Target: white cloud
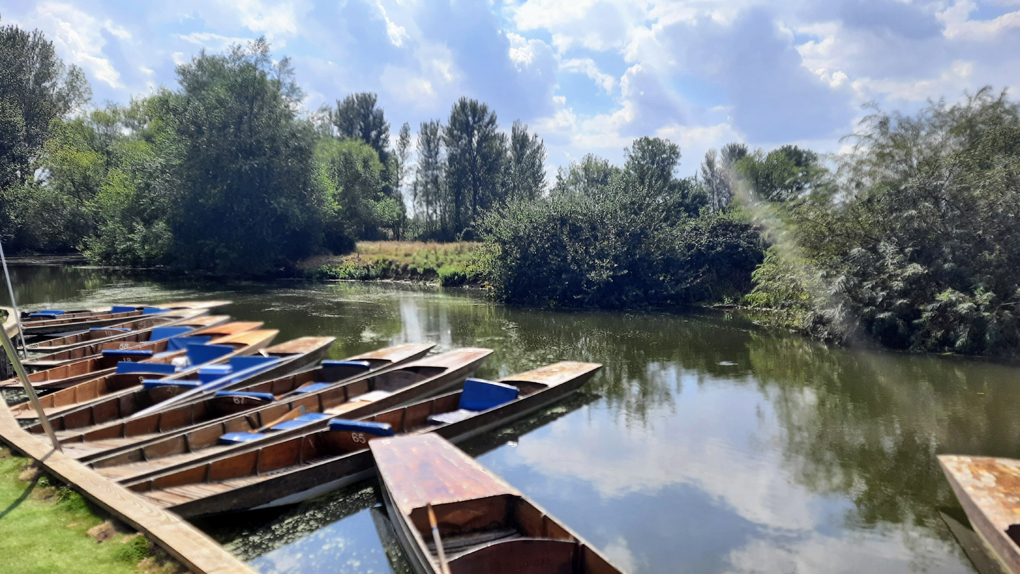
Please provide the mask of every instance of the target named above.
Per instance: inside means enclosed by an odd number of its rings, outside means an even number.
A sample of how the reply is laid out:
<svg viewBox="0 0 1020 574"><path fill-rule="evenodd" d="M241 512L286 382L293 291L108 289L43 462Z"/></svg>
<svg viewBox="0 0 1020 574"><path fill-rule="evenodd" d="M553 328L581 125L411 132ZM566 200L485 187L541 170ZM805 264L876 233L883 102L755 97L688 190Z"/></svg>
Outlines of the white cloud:
<svg viewBox="0 0 1020 574"><path fill-rule="evenodd" d="M69 4L52 2L39 3L29 18L30 27L36 27L45 30L56 46L59 54L67 61L81 66L88 74L90 79L99 80L114 88L123 87L119 73L103 53L106 42L101 33L104 27L97 19Z"/></svg>
<svg viewBox="0 0 1020 574"><path fill-rule="evenodd" d="M599 70L598 66L592 58L584 58L582 59L571 59L561 62L560 69L568 72L583 73L593 80L604 92L611 93L614 89L617 83L614 77Z"/></svg>

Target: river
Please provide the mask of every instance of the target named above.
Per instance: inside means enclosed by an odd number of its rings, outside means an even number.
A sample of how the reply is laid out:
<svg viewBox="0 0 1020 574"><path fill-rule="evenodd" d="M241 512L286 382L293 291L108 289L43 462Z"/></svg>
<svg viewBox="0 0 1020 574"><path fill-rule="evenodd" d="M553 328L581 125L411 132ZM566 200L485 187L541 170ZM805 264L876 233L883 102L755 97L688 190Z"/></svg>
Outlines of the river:
<svg viewBox="0 0 1020 574"><path fill-rule="evenodd" d="M563 359L595 361L606 366L579 394L532 418L467 444L464 449L588 539L618 565L633 573L798 572L911 572L958 573L975 571L941 520L939 510L959 508L936 462L936 453L954 453L1020 457L1020 401L1017 367L976 360L837 348L796 336L763 331L735 316L570 312L511 308L491 303L476 292L366 283L316 284L297 282L200 282L68 266L18 265L11 267L20 305L28 307L214 298L234 301L219 311L281 330L277 342L303 335L337 336L330 358L343 357L400 342L435 341L440 352L459 346L482 346L496 350L477 375L492 379ZM280 511L227 517L198 524L262 573L404 572L398 550L380 540L377 485L370 482Z"/></svg>

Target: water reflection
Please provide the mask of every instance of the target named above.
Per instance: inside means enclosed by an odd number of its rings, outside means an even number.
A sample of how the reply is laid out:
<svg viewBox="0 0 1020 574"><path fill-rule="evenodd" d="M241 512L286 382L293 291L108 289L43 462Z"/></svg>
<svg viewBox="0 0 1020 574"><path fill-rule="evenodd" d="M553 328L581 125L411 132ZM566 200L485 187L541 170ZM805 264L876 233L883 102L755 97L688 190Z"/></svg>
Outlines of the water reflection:
<svg viewBox="0 0 1020 574"><path fill-rule="evenodd" d="M436 340L440 352L456 346L486 346L497 350L478 374L495 378L565 358L605 363L603 371L576 397L539 416L466 445L467 450L633 572L904 572L971 572L971 567L937 516L939 506L958 506L933 457L942 451L1020 457L1020 426L1015 367L975 361L833 348L797 337L762 332L737 317L562 312L498 307L472 291L440 291L389 285L215 284L132 278L94 270L20 269L21 292L27 303L149 301L204 297L228 298L235 302L223 311L237 317L260 319L281 331L280 340L301 335L338 336L330 357L338 358L403 341ZM369 485L270 515L233 517L203 526L262 571L391 571L394 567L376 533L378 521L369 508L378 503L376 487Z"/></svg>

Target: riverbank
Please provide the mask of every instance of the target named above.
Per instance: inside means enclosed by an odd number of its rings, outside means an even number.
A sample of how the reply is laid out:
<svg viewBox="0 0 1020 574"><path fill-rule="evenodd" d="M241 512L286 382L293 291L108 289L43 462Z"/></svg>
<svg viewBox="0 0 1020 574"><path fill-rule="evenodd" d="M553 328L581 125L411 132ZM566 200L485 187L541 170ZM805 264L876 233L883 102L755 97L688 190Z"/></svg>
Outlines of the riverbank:
<svg viewBox="0 0 1020 574"><path fill-rule="evenodd" d="M457 286L464 285L483 286L485 282L483 259L485 255L484 244L472 242L436 243L397 241L381 241L377 242L358 242L355 253L339 256L316 256L300 262L297 267L306 277L316 280L398 280L420 282L435 282L443 286Z"/></svg>
<svg viewBox="0 0 1020 574"><path fill-rule="evenodd" d="M179 563L168 557L141 535L114 523L92 509L81 496L62 484L36 470L29 459L13 455L9 449L0 448L0 563L0 571L24 574L55 574L59 573L94 574L176 574L187 572Z"/></svg>

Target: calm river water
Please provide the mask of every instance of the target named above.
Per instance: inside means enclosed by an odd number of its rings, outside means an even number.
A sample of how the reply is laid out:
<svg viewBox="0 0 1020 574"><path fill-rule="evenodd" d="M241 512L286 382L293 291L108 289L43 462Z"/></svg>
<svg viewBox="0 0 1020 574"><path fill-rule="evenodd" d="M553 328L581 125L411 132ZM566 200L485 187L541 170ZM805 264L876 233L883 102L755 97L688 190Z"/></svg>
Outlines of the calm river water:
<svg viewBox="0 0 1020 574"><path fill-rule="evenodd" d="M477 375L496 378L562 359L597 361L606 367L580 394L534 417L465 446L481 462L559 517L629 572L871 572L973 572L972 567L940 519L939 510L959 508L934 459L939 452L1020 457L1020 397L1017 367L963 359L838 349L798 337L766 333L734 317L560 312L502 307L468 291L444 291L386 284L204 283L60 266L20 265L12 268L19 301L25 307L227 297L235 303L220 310L237 318L262 320L281 331L278 341L303 335L336 335L330 357L339 358L399 342L436 341L440 352L459 346L484 346L496 351ZM373 482L273 513L229 517L199 524L262 573L405 572L398 549L381 541L378 487Z"/></svg>

